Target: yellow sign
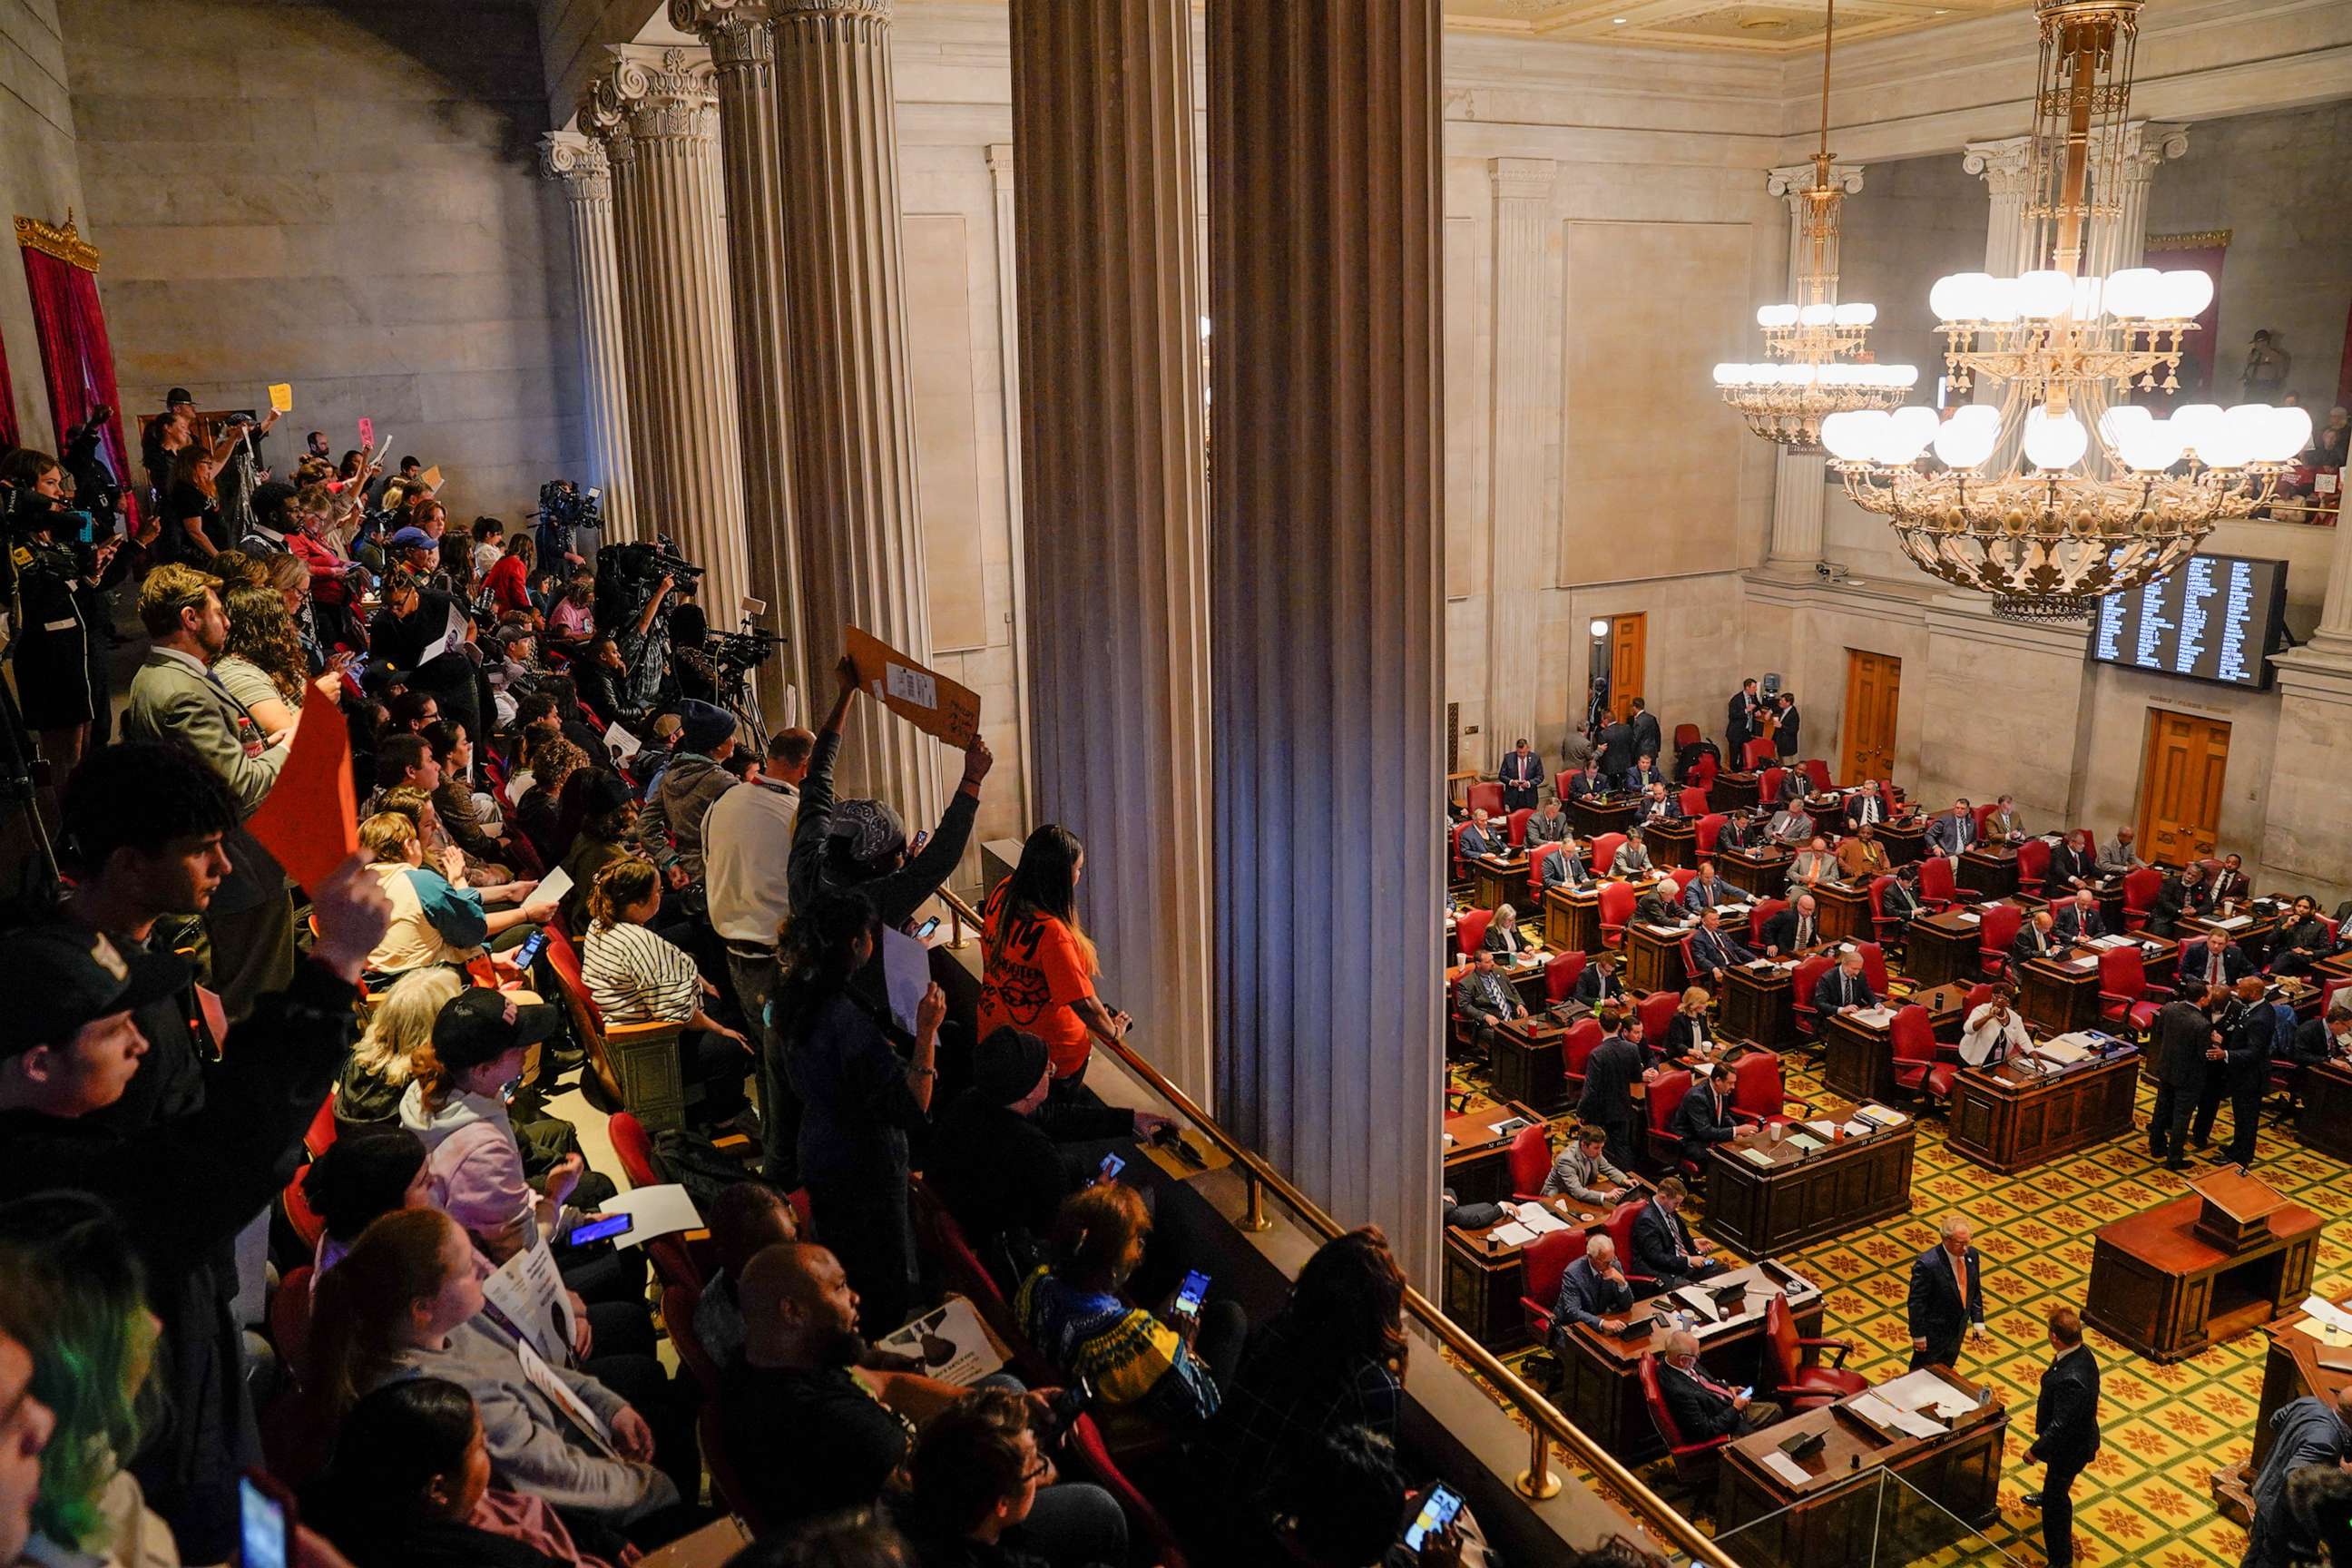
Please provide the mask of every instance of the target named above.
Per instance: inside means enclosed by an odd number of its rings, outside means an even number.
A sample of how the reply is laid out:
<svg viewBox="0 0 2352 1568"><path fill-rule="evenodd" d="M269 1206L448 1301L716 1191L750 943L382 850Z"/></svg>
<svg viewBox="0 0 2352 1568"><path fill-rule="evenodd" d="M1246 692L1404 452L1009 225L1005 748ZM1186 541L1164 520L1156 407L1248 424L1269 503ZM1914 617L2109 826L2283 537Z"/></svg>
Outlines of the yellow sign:
<svg viewBox="0 0 2352 1568"><path fill-rule="evenodd" d="M290 413L294 407L291 384L271 384L268 389L270 405L274 412L280 415Z"/></svg>
<svg viewBox="0 0 2352 1568"><path fill-rule="evenodd" d="M441 489L443 482L442 470L436 465L424 470L419 478L424 484L437 492Z"/></svg>

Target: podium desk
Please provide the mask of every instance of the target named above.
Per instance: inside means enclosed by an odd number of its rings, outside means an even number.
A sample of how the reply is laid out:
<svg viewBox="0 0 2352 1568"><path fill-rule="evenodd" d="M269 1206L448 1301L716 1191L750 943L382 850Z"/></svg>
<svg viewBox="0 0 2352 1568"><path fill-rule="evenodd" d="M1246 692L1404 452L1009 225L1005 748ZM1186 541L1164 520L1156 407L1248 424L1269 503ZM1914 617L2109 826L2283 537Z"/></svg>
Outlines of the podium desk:
<svg viewBox="0 0 2352 1568"><path fill-rule="evenodd" d="M1811 889L1816 900L1820 929L1824 936L1833 941L1869 942L1875 940L1867 884L1840 881L1817 884Z"/></svg>
<svg viewBox="0 0 2352 1568"><path fill-rule="evenodd" d="M1954 875L1957 887L1983 901L1994 901L2011 897L2018 889L2017 855L2013 846L1988 846L1980 844L1963 853Z"/></svg>
<svg viewBox="0 0 2352 1568"><path fill-rule="evenodd" d="M1709 791L1710 810L1718 813L1727 813L1738 809L1756 810L1760 801L1760 772L1720 773L1712 782Z"/></svg>
<svg viewBox="0 0 2352 1568"><path fill-rule="evenodd" d="M1818 1142L1819 1134L1790 1126L1778 1143L1750 1133L1709 1149L1703 1231L1746 1256L1769 1256L1800 1249L1910 1210L1917 1121L1906 1116L1901 1126L1828 1142L1808 1152L1792 1136L1799 1132Z"/></svg>
<svg viewBox="0 0 2352 1568"><path fill-rule="evenodd" d="M1877 837L1885 849L1889 864L1896 867L1918 862L1925 856L1926 820L1923 816L1915 814L1897 819L1876 824Z"/></svg>
<svg viewBox="0 0 2352 1568"><path fill-rule="evenodd" d="M1924 986L1963 981L1972 984L1980 973L1981 917L1978 910L1957 909L1914 918L1906 933L1905 967L1907 974Z"/></svg>
<svg viewBox="0 0 2352 1568"><path fill-rule="evenodd" d="M1793 859L1793 852L1776 846L1756 848L1734 849L1718 853L1716 858L1719 874L1732 884L1756 898L1778 898L1783 896L1788 869Z"/></svg>
<svg viewBox="0 0 2352 1568"><path fill-rule="evenodd" d="M1449 1226L1444 1239L1444 1311L1489 1349L1507 1352L1530 1343L1532 1337L1520 1302L1526 1289L1525 1256L1532 1241L1507 1243L1496 1238L1515 1223L1508 1214L1490 1226L1475 1229ZM1575 1255L1581 1258L1584 1235L1605 1228L1607 1214L1560 1196L1541 1200L1542 1206L1579 1234Z"/></svg>
<svg viewBox="0 0 2352 1568"><path fill-rule="evenodd" d="M1937 1367L1937 1376L1984 1404L1957 1417L1934 1436L1917 1437L1874 1426L1852 1410L1853 1394L1730 1442L1721 1450L1716 1534L1720 1541L1743 1526L1732 1555L1750 1568L1823 1568L1824 1564L1870 1563L1883 1536L1881 1471L1891 1473L1969 1526L1982 1526L1994 1517L2010 1415L1998 1393ZM1782 1479L1764 1459L1785 1441L1799 1436L1822 1437L1821 1448L1795 1463L1808 1478L1801 1485ZM1901 1517L1932 1532L1939 1523L1946 1534L1913 1542L1907 1530L1903 1561L1915 1560L1909 1545L1916 1544L1921 1561L1932 1548L1956 1544L1960 1531L1922 1503Z"/></svg>
<svg viewBox="0 0 2352 1568"><path fill-rule="evenodd" d="M1695 819L1685 817L1653 821L1644 826L1644 840L1650 851L1654 864L1662 868L1696 868L1699 858L1696 847L1696 823Z"/></svg>
<svg viewBox="0 0 2352 1568"><path fill-rule="evenodd" d="M2312 1210L2281 1201L2234 1250L2217 1245L2198 1225L2209 1198L2194 1194L2100 1227L2095 1233L2092 1272L2083 1312L2084 1321L2154 1361L2172 1363L2267 1322L2308 1295L2321 1220ZM2199 1185L2256 1184L2226 1172L2198 1178Z"/></svg>
<svg viewBox="0 0 2352 1568"><path fill-rule="evenodd" d="M1606 796L1575 798L1570 804L1570 814L1576 837L1583 841L1606 833L1623 833L1633 821L1636 808L1636 796L1613 794Z"/></svg>
<svg viewBox="0 0 2352 1568"><path fill-rule="evenodd" d="M1449 1117L1444 1121L1443 1184L1454 1191L1459 1203L1497 1202L1511 1195L1508 1149L1517 1129L1497 1133L1493 1126L1517 1120L1541 1125L1547 1121L1541 1113L1525 1105L1507 1102Z"/></svg>
<svg viewBox="0 0 2352 1568"><path fill-rule="evenodd" d="M1688 982L1682 944L1688 929L1677 927L1670 931L1637 921L1627 924L1624 939L1626 960L1625 982L1630 991L1644 994L1665 989L1679 994Z"/></svg>
<svg viewBox="0 0 2352 1568"><path fill-rule="evenodd" d="M1570 1026L1591 1011L1580 1003L1563 1003L1556 1018L1550 1012L1537 1011L1528 1019L1505 1022L1496 1026L1492 1046L1492 1073L1496 1092L1508 1101L1531 1107L1549 1116L1561 1114L1569 1106L1564 1068L1563 1041Z"/></svg>
<svg viewBox="0 0 2352 1568"><path fill-rule="evenodd" d="M2098 1020L2099 972L2096 952L2077 947L2053 958L2038 958L2012 965L2018 987L2018 1008L2031 1023L2053 1035L2070 1033L2096 1026Z"/></svg>
<svg viewBox="0 0 2352 1568"><path fill-rule="evenodd" d="M2299 1087L2303 1107L2296 1122L2296 1136L2304 1144L2343 1160L2352 1161L2352 1065L2338 1061L2304 1068Z"/></svg>
<svg viewBox="0 0 2352 1568"><path fill-rule="evenodd" d="M1738 965L1725 972L1718 1028L1723 1037L1780 1051L1796 1039L1792 1002L1793 967L1768 962L1762 968L1753 964Z"/></svg>
<svg viewBox="0 0 2352 1568"><path fill-rule="evenodd" d="M2139 1052L2129 1046L2049 1073L2021 1068L2012 1060L1991 1068L1964 1067L1955 1082L1948 1112L1949 1146L1955 1152L1995 1171L2012 1174L2132 1131Z"/></svg>
<svg viewBox="0 0 2352 1568"><path fill-rule="evenodd" d="M1738 1386L1770 1384L1764 1334L1766 1306L1773 1293L1784 1294L1801 1336L1820 1336L1824 1307L1823 1293L1815 1282L1769 1259L1704 1280L1691 1298L1656 1296L1636 1301L1630 1320L1631 1336L1610 1336L1584 1325L1571 1326L1564 1335L1563 1385L1554 1403L1612 1453L1633 1464L1665 1453L1642 1396L1637 1371L1643 1354L1663 1352L1664 1327L1650 1327L1654 1314L1668 1307L1690 1309L1700 1321L1694 1331L1699 1341L1701 1365L1709 1376ZM1744 1282L1750 1289L1742 1311L1723 1321L1711 1321L1706 1289Z"/></svg>
<svg viewBox="0 0 2352 1568"><path fill-rule="evenodd" d="M1508 902L1516 906L1524 901L1529 872L1528 860L1523 852L1507 857L1483 856L1468 857L1467 863L1471 872L1471 903L1476 909L1492 910Z"/></svg>
<svg viewBox="0 0 2352 1568"><path fill-rule="evenodd" d="M1603 950L1599 911L1599 894L1595 887L1572 888L1563 884L1545 888L1542 905L1547 945L1558 952L1582 952L1589 955Z"/></svg>

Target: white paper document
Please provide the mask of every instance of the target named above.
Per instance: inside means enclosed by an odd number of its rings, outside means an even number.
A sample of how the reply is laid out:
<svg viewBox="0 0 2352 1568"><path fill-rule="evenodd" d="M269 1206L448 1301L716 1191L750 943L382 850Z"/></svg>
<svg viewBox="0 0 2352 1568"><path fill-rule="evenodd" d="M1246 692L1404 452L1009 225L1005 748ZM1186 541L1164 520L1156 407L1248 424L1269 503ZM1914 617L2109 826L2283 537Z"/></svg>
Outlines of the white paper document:
<svg viewBox="0 0 2352 1568"><path fill-rule="evenodd" d="M1539 1204L1521 1205L1517 1211L1520 1224L1537 1236L1570 1228L1570 1224L1549 1209Z"/></svg>
<svg viewBox="0 0 2352 1568"><path fill-rule="evenodd" d="M1977 1409L1978 1401L1927 1368L1891 1380L1873 1392L1884 1401L1902 1410L1925 1411L1951 1419Z"/></svg>
<svg viewBox="0 0 2352 1568"><path fill-rule="evenodd" d="M2352 1313L2315 1294L2306 1298L2300 1305L2300 1310L2315 1321L2329 1328L2352 1334Z"/></svg>
<svg viewBox="0 0 2352 1568"><path fill-rule="evenodd" d="M1763 1458L1764 1465L1778 1477L1792 1485L1803 1485L1811 1479L1801 1467L1776 1447L1767 1450Z"/></svg>
<svg viewBox="0 0 2352 1568"><path fill-rule="evenodd" d="M1859 1010L1853 1016L1857 1022L1874 1028L1888 1026L1891 1023L1893 1013L1883 1005Z"/></svg>
<svg viewBox="0 0 2352 1568"><path fill-rule="evenodd" d="M605 746L624 762L642 749L640 742L616 721L610 723L603 737Z"/></svg>
<svg viewBox="0 0 2352 1568"><path fill-rule="evenodd" d="M541 879L532 896L532 902L559 902L574 886L573 879L568 871L559 866Z"/></svg>
<svg viewBox="0 0 2352 1568"><path fill-rule="evenodd" d="M1848 1406L1853 1412L1874 1426L1920 1437L1938 1436L1944 1429L1937 1422L1891 1404L1875 1392L1854 1394Z"/></svg>
<svg viewBox="0 0 2352 1568"><path fill-rule="evenodd" d="M484 1296L546 1361L557 1364L568 1364L572 1342L572 1319L569 1295L551 1253L544 1240L536 1239L482 1280Z"/></svg>
<svg viewBox="0 0 2352 1568"><path fill-rule="evenodd" d="M1535 1240L1536 1233L1525 1226L1514 1221L1497 1226L1486 1233L1489 1240L1493 1243L1507 1247L1524 1246Z"/></svg>
<svg viewBox="0 0 2352 1568"><path fill-rule="evenodd" d="M929 671L903 665L894 660L886 665L885 678L887 694L905 701L929 708L939 707L936 679Z"/></svg>
<svg viewBox="0 0 2352 1568"><path fill-rule="evenodd" d="M1004 1363L969 1300L960 1295L950 1295L942 1305L925 1313L877 1342L875 1348L921 1359L925 1374L966 1388L1003 1368Z"/></svg>
<svg viewBox="0 0 2352 1568"><path fill-rule="evenodd" d="M686 1186L673 1184L635 1188L615 1194L601 1205L601 1213L629 1213L634 1220L630 1229L612 1238L616 1247L629 1247L663 1236L702 1228L704 1223Z"/></svg>

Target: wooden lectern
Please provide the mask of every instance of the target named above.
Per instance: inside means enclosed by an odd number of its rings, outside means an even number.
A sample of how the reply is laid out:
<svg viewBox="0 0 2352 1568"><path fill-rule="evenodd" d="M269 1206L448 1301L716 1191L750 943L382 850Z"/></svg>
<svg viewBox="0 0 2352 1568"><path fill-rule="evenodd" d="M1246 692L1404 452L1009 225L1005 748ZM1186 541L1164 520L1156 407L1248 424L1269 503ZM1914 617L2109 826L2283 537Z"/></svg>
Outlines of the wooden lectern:
<svg viewBox="0 0 2352 1568"><path fill-rule="evenodd" d="M2288 1199L2269 1185L2235 1169L2225 1169L2189 1179L2187 1184L2204 1200L2193 1226L2198 1237L2223 1253L2233 1255L2269 1238L2268 1216L2288 1205Z"/></svg>
<svg viewBox="0 0 2352 1568"><path fill-rule="evenodd" d="M2321 1217L2259 1182L2229 1170L2191 1179L2192 1194L2100 1227L2095 1234L2092 1270L2083 1312L2085 1321L2157 1362L2176 1361L2273 1320L2309 1292Z"/></svg>

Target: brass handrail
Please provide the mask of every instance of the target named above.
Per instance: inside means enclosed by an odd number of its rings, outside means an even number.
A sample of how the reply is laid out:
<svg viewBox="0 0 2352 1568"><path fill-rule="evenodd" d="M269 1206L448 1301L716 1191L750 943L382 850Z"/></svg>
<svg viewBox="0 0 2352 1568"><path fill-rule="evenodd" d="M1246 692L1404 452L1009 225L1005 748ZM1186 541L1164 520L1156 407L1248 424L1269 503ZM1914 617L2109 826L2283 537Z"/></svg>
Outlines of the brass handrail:
<svg viewBox="0 0 2352 1568"><path fill-rule="evenodd" d="M1561 1484L1549 1468L1549 1449L1554 1443L1615 1490L1677 1551L1711 1568L1740 1568L1739 1564L1541 1394L1416 1289L1408 1285L1402 1304L1406 1312L1487 1382L1526 1417L1531 1431L1531 1464L1515 1481L1520 1493L1539 1500L1556 1495ZM1247 1195L1245 1212L1238 1223L1244 1230L1264 1231L1274 1223L1264 1214L1263 1196L1269 1190L1326 1242L1345 1234L1345 1228L1259 1156L1228 1132L1184 1092L1123 1041L1096 1041L1096 1048L1110 1050L1129 1070L1243 1170ZM942 888L939 897L977 930L983 922L963 901Z"/></svg>

